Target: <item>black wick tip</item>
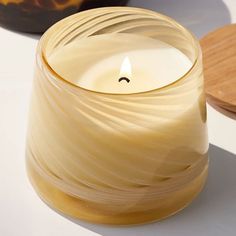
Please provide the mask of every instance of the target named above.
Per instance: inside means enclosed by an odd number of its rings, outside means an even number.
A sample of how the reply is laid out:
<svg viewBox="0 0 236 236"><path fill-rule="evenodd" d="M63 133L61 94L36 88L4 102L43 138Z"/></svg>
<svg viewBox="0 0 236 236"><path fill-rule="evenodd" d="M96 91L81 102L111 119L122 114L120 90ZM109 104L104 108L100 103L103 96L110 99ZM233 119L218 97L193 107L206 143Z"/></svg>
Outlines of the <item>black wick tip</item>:
<svg viewBox="0 0 236 236"><path fill-rule="evenodd" d="M122 77L119 79L119 83L120 82L124 80L128 83L131 82L129 81L131 80L126 77Z"/></svg>

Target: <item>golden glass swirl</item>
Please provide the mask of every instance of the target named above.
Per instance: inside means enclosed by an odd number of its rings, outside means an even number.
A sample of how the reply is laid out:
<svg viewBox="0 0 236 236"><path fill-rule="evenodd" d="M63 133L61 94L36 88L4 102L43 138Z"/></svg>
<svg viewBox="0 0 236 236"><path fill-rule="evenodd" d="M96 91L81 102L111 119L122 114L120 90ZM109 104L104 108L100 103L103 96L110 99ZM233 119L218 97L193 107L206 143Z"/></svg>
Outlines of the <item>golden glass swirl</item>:
<svg viewBox="0 0 236 236"><path fill-rule="evenodd" d="M30 114L30 119L27 142L27 167L30 180L41 198L54 208L73 217L98 223L115 224L137 224L161 219L173 214L186 206L201 190L205 182L208 166L208 148L205 99L203 91L203 81L201 51L198 42L187 30L171 19L151 11L133 8L103 8L88 11L74 15L61 21L55 25L44 35L39 44L37 55L37 63ZM148 37L161 40L181 50L192 61L193 66L184 76L168 86L146 92L122 95L96 92L84 89L60 76L49 65L48 58L62 48L69 44L92 36L113 33L126 33ZM106 50L111 53L116 50L115 45L107 45ZM96 53L98 49L94 48L92 53Z"/></svg>

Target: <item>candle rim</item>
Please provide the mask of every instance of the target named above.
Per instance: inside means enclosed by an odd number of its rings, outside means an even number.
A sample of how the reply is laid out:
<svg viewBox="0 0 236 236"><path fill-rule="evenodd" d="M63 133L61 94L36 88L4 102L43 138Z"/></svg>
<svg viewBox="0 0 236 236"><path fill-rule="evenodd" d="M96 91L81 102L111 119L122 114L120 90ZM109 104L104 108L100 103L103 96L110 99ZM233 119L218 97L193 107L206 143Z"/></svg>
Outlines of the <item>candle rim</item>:
<svg viewBox="0 0 236 236"><path fill-rule="evenodd" d="M38 51L40 56L42 60L41 61L43 64L54 77L64 83L79 91L82 91L94 94L103 95L122 96L143 95L155 92L158 92L173 86L174 85L190 75L194 70L198 63L201 56L200 50L200 44L198 40L194 34L182 25L172 18L158 12L146 9L134 7L105 7L101 8L97 8L84 11L74 14L61 20L52 26L46 31L42 37L39 42L37 51ZM192 65L186 73L173 82L164 86L146 91L139 92L125 93L113 93L96 91L85 88L77 84L72 83L63 77L59 74L53 69L48 61L46 54L46 47L47 43L51 36L60 26L64 24L67 26L69 25L64 23L70 23L70 20L75 19L85 14L98 11L107 10L126 10L132 12L136 10L137 13L148 13L154 16L158 16L167 21L175 24L176 28L180 28L190 36L194 43L194 54L195 58Z"/></svg>

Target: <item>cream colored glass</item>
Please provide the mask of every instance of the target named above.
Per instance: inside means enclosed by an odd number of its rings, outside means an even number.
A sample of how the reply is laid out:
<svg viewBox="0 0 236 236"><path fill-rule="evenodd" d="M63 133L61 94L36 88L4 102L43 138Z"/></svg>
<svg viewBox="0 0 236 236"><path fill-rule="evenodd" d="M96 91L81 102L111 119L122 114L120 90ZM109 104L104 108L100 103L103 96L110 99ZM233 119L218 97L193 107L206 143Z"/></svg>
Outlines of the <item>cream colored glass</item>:
<svg viewBox="0 0 236 236"><path fill-rule="evenodd" d="M71 16L58 23L46 32L39 44L37 55L37 63L30 114L27 149L27 167L30 180L41 198L54 208L73 217L98 223L115 224L138 224L158 220L173 214L188 205L201 190L205 182L208 168L208 148L205 99L203 89L203 81L201 51L197 40L184 28L170 18L148 10L133 8L103 8L88 11ZM94 92L80 87L62 77L49 66L48 59L58 50L73 42L83 40L91 36L111 33L122 33L138 35L160 40L173 46L183 52L193 64L192 68L184 75L175 82L164 87L141 93L123 94L114 94Z"/></svg>

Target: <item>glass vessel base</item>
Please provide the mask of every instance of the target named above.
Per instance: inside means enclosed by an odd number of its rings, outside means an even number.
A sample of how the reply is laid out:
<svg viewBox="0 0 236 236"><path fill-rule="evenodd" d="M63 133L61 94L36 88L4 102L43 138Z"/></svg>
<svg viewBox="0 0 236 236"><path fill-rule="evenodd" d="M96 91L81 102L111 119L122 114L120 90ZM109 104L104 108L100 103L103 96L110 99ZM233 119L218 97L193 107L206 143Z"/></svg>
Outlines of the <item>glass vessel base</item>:
<svg viewBox="0 0 236 236"><path fill-rule="evenodd" d="M186 186L180 190L173 192L167 194L153 203L153 209L146 211L139 212L135 211L135 207L131 207L130 212L118 213L105 208L106 206L95 203L85 201L69 195L63 192L48 182L39 174L31 163L27 159L27 169L30 181L41 199L46 202L49 206L58 211L73 218L99 224L122 225L132 225L148 223L163 219L176 213L183 209L192 202L192 201L201 191L206 181L208 170L208 163L201 173L201 174Z"/></svg>

